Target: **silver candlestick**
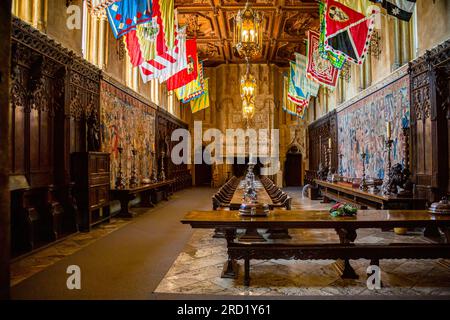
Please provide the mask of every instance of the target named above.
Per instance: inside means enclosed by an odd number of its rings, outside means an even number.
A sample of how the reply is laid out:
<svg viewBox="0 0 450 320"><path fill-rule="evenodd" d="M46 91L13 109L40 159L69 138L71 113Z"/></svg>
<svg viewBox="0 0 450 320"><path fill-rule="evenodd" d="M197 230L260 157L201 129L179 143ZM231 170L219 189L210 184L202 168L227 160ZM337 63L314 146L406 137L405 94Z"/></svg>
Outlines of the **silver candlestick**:
<svg viewBox="0 0 450 320"><path fill-rule="evenodd" d="M391 152L392 146L394 141L389 138L385 141L385 145L387 153L387 173L385 173L383 181L382 190L383 195L388 195L392 194L391 187L391 169L392 165L391 160Z"/></svg>
<svg viewBox="0 0 450 320"><path fill-rule="evenodd" d="M366 172L365 163L367 154L364 152L362 152L361 155L363 167L363 171L362 178L360 186L360 190L364 191L368 191L368 187L366 179Z"/></svg>
<svg viewBox="0 0 450 320"><path fill-rule="evenodd" d="M159 174L159 180L162 181L166 180L164 164L165 151L161 152L161 166Z"/></svg>
<svg viewBox="0 0 450 320"><path fill-rule="evenodd" d="M157 164L156 160L155 153L154 151L151 152L152 160L152 170L151 181L154 183L158 181L157 170Z"/></svg>
<svg viewBox="0 0 450 320"><path fill-rule="evenodd" d="M134 149L131 150L132 154L131 173L130 177L129 184L131 188L136 187L138 183L137 171L136 170L136 165L135 160L136 162L136 157L137 151Z"/></svg>

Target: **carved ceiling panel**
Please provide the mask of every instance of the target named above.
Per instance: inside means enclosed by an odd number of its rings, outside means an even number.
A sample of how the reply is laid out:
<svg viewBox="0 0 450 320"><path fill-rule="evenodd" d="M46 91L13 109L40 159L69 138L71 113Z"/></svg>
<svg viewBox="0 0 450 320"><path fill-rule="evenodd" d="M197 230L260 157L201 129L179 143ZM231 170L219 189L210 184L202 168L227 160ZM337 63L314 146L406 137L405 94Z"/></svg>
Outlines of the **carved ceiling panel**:
<svg viewBox="0 0 450 320"><path fill-rule="evenodd" d="M256 60L251 61L255 63L274 63L281 66L287 66L289 59L294 59L294 52L299 52L305 54L306 44L306 32L310 29L318 30L319 25L318 4L316 0L248 0L252 7L263 14L263 21L264 39L262 56ZM244 62L236 54L233 48L234 17L239 10L245 7L247 0L175 0L175 6L177 10L180 25L187 25L188 38L197 37L199 56L204 62L205 66L214 66L224 63L240 63Z"/></svg>

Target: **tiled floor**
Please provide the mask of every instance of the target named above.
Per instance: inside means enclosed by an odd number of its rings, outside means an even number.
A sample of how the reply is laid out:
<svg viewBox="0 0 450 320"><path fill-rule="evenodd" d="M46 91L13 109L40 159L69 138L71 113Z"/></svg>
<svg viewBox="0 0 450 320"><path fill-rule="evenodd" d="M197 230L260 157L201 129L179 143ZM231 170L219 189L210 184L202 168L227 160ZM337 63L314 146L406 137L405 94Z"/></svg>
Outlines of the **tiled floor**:
<svg viewBox="0 0 450 320"><path fill-rule="evenodd" d="M223 265L227 257L225 239L212 239L212 230L196 230L191 239L155 291L159 293L232 295L266 295L271 296L294 295L298 296L359 295L401 295L406 296L429 295L450 295L450 262L443 260L384 260L380 261L382 286L380 290L373 291L368 289L366 283L366 270L369 265L369 260L351 261L352 265L359 276L358 280L342 280L338 272L338 264L332 260L302 261L285 260L251 261L251 288L243 287L243 266L241 261L238 279L225 279L220 277ZM432 241L423 237L420 232L409 232L405 235L397 235L393 232L383 232L373 229L359 230L357 242L366 243L401 242L427 242ZM291 232L293 240L298 239L306 243L320 241L339 242L338 237L333 231L323 230L299 230L295 232ZM294 209L328 209L330 205L307 199L302 199L300 193L290 191L296 200L294 204Z"/></svg>

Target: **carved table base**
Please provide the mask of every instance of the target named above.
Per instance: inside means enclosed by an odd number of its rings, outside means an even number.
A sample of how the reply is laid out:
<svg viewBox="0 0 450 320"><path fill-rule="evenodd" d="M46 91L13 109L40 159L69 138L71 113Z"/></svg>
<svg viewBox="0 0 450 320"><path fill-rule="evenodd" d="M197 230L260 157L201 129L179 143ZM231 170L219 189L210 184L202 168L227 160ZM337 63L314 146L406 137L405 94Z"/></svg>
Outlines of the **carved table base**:
<svg viewBox="0 0 450 320"><path fill-rule="evenodd" d="M242 242L264 242L268 241L256 230L258 229L246 229L246 230L245 234L239 237L239 241Z"/></svg>

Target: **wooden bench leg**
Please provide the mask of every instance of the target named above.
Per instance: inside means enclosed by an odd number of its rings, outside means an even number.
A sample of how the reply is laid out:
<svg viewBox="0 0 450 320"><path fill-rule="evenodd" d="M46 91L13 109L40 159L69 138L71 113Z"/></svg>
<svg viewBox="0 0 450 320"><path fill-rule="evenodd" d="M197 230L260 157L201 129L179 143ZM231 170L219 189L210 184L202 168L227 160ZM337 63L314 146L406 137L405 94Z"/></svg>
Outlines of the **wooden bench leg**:
<svg viewBox="0 0 450 320"><path fill-rule="evenodd" d="M235 260L229 257L225 264L224 264L221 276L223 278L229 278L236 279L238 276L239 266Z"/></svg>
<svg viewBox="0 0 450 320"><path fill-rule="evenodd" d="M358 279L359 277L351 265L349 259L340 259L336 261L335 266L337 270L341 273L341 278L346 279Z"/></svg>
<svg viewBox="0 0 450 320"><path fill-rule="evenodd" d="M245 258L244 275L244 286L250 286L250 258L248 256Z"/></svg>
<svg viewBox="0 0 450 320"><path fill-rule="evenodd" d="M450 244L450 228L448 227L442 227L441 229L445 236L446 242L448 244Z"/></svg>
<svg viewBox="0 0 450 320"><path fill-rule="evenodd" d="M216 228L214 231L214 236L213 234L212 238L225 238L225 230L222 228Z"/></svg>
<svg viewBox="0 0 450 320"><path fill-rule="evenodd" d="M231 258L230 254L228 254L228 258L224 265L223 270L221 276L223 278L231 278L236 279L238 275L239 267L237 263L234 259ZM233 243L236 237L236 229L225 229L225 237L227 241L227 249L231 243Z"/></svg>
<svg viewBox="0 0 450 320"><path fill-rule="evenodd" d="M358 279L359 277L351 265L349 259L345 259L344 262L344 268L343 272L341 276L344 279Z"/></svg>

